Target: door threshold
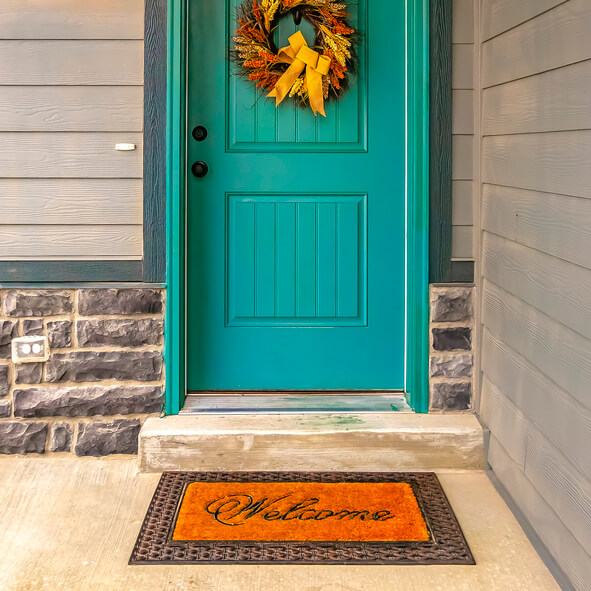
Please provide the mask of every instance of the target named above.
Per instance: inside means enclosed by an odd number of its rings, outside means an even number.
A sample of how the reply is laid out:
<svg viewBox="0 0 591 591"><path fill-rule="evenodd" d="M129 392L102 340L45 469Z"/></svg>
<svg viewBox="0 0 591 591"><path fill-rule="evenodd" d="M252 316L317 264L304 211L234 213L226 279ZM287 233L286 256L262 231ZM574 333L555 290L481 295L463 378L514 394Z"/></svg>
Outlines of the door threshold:
<svg viewBox="0 0 591 591"><path fill-rule="evenodd" d="M205 395L192 394L187 397L181 414L186 415L215 414L284 414L385 413L412 413L413 411L407 402L405 395L401 393L395 394L314 394L274 393L243 394Z"/></svg>

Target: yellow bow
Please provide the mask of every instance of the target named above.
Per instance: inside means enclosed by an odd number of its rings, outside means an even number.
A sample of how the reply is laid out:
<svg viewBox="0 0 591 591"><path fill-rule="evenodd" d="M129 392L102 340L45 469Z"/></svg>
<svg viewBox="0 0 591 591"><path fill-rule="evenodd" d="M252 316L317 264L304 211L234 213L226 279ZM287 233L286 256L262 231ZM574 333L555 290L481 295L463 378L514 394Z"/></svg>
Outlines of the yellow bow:
<svg viewBox="0 0 591 591"><path fill-rule="evenodd" d="M302 33L299 31L289 37L289 46L280 49L278 55L278 61L289 64L289 67L277 82L274 88L267 96L276 98L277 107L289 93L293 85L306 67L306 82L311 107L315 115L319 113L325 117L322 81L322 76L327 75L330 69L331 60L328 56L323 56L309 47Z"/></svg>

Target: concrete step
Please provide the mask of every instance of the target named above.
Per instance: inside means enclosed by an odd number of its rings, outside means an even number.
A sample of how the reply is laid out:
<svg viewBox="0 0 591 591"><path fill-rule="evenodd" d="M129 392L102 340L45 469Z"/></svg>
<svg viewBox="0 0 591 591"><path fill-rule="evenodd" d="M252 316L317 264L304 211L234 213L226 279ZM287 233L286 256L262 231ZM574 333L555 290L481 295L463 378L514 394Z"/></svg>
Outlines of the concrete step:
<svg viewBox="0 0 591 591"><path fill-rule="evenodd" d="M166 470L229 471L271 470L328 471L396 471L456 469L485 469L485 464L482 428L474 415L434 415L390 412L370 414L275 414L181 415L148 419L141 430L139 452L140 470L144 472L160 472Z"/></svg>

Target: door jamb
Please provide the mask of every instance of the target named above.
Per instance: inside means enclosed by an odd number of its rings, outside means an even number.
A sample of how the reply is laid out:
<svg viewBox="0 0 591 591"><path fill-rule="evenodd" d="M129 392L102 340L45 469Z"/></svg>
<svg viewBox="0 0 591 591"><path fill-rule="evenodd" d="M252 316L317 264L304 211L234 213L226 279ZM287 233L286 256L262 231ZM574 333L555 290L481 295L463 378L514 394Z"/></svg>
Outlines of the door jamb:
<svg viewBox="0 0 591 591"><path fill-rule="evenodd" d="M406 245L407 253L406 276L407 300L405 379L405 389L410 406L417 412L427 413L429 405L429 211L429 150L430 146L429 95L429 0L407 0L406 36L407 56L407 73L406 112L407 130L406 163L407 210L406 219L407 228Z"/></svg>
<svg viewBox="0 0 591 591"><path fill-rule="evenodd" d="M407 197L406 228L406 285L407 289L405 387L410 406L420 413L428 412L428 365L429 343L428 327L429 195L429 0L406 0L407 71L406 114L407 121L406 176ZM166 180L167 210L167 294L165 340L166 387L165 414L179 414L186 396L186 283L185 279L186 225L186 76L187 0L168 0L167 59L167 171ZM416 158L408 158L408 154L415 154Z"/></svg>
<svg viewBox="0 0 591 591"><path fill-rule="evenodd" d="M186 191L185 158L186 130L186 75L186 39L187 33L186 10L187 0L169 0L168 4L167 57L167 161L166 187L167 209L167 298L165 322L165 343L164 352L166 372L165 407L166 414L178 414L183 406L186 395L186 293L185 273L186 233L185 199Z"/></svg>

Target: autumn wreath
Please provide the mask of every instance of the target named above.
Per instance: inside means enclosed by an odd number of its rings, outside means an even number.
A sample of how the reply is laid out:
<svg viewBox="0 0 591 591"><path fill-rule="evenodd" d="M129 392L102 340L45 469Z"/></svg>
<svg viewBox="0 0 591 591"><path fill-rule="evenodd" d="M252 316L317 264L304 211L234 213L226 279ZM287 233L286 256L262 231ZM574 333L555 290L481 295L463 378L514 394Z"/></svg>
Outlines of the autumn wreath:
<svg viewBox="0 0 591 591"><path fill-rule="evenodd" d="M277 106L287 97L296 97L304 106L310 106L315 114L319 113L325 116L324 101L339 100L349 86L348 75L355 71L357 62L355 47L357 32L345 21L349 16L346 3L330 0L245 0L238 8L238 27L233 38L235 45L234 56L241 74L260 88L270 91L267 96L274 97ZM289 38L289 45L280 49L275 45L274 33L280 19L291 13L297 25L304 18L313 26L315 33L314 47L309 47L302 33L298 31Z"/></svg>

